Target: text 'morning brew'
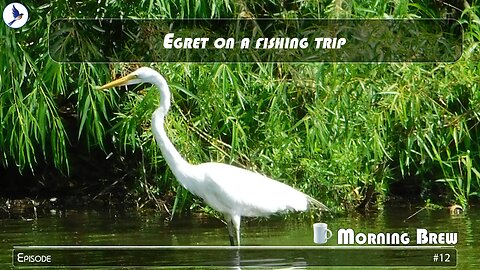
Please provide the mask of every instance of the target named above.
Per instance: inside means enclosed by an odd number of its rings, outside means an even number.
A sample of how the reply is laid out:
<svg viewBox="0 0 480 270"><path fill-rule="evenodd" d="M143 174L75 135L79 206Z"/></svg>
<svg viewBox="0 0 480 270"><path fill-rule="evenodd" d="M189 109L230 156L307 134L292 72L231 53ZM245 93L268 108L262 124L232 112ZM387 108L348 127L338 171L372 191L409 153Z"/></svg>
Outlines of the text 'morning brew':
<svg viewBox="0 0 480 270"><path fill-rule="evenodd" d="M346 229L338 229L338 244L341 245L409 245L411 240L408 232L398 233L381 233L356 233L352 228ZM416 245L454 245L458 242L457 233L453 232L429 232L425 229L419 228L416 231Z"/></svg>

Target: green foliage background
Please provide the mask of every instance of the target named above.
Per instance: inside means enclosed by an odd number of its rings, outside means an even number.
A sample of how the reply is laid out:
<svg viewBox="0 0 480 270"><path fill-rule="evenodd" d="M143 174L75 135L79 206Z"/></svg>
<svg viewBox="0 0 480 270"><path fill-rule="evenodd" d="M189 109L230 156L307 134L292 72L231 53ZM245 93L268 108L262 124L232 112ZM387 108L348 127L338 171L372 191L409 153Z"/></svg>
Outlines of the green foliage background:
<svg viewBox="0 0 480 270"><path fill-rule="evenodd" d="M48 53L48 34L45 29L53 19L66 17L87 18L114 17L151 18L236 18L242 16L288 18L436 18L457 17L465 29L463 57L455 63L335 64L280 63L234 64L199 64L179 63L151 65L168 78L173 96L173 106L167 121L168 134L181 153L192 163L211 161L225 162L258 171L289 184L317 198L336 210L349 209L359 204L372 187L379 202L385 201L396 187L405 186L417 191L412 197L444 203L458 203L465 206L480 194L479 139L480 103L479 80L480 5L475 0L460 11L426 1L320 1L308 0L286 1L272 0L263 2L218 0L210 1L23 1L30 13L30 21L21 29L9 29L3 23L0 27L0 162L3 167L17 167L19 172L36 171L40 164L50 164L67 176L76 165L72 163L72 144L86 153L101 150L117 172L106 180L105 187L124 181L129 194L179 211L200 207L196 199L180 188L167 167L155 143L149 127L151 114L158 104L158 95L153 87L136 91L98 92L94 87L134 69L137 65L115 64L65 64L53 62ZM85 54L98 52L96 44L89 40L81 40ZM68 38L63 46L69 48Z"/></svg>

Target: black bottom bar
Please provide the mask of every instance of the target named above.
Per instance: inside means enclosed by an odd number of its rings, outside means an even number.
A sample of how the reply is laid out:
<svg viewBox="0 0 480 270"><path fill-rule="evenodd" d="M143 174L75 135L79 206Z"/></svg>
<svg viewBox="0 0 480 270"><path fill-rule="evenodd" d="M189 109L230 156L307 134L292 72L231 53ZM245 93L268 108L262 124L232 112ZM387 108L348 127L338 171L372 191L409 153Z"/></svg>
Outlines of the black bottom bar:
<svg viewBox="0 0 480 270"><path fill-rule="evenodd" d="M16 247L13 252L13 266L18 267L34 266L39 267L74 267L137 266L164 266L168 267L195 266L202 266L233 267L237 266L274 267L338 266L422 266L451 267L457 265L457 253L454 247L427 248L377 247L373 248L365 247L340 248L330 247L284 247L280 246L276 247L209 247L205 246L193 247L176 247L172 246L150 247L120 247L94 246L70 247Z"/></svg>

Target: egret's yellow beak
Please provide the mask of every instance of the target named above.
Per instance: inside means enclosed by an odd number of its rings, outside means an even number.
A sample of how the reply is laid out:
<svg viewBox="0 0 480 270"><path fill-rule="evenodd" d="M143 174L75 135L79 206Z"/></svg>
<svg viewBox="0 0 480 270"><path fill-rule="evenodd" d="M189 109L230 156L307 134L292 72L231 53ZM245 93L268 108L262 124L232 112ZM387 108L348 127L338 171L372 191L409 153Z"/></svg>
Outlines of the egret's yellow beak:
<svg viewBox="0 0 480 270"><path fill-rule="evenodd" d="M141 82L137 79L137 75L133 74L129 74L119 79L113 81L97 88L100 90L102 90L118 86L133 84Z"/></svg>

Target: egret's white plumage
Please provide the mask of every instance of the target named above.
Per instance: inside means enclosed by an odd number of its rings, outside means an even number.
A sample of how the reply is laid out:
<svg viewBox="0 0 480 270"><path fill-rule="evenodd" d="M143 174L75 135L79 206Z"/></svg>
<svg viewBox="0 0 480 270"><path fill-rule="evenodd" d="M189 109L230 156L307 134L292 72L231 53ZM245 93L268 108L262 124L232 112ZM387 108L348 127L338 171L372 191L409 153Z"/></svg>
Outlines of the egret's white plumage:
<svg viewBox="0 0 480 270"><path fill-rule="evenodd" d="M323 204L303 193L287 185L254 172L230 165L212 162L195 165L189 164L179 153L168 138L164 128L164 120L170 108L170 92L166 80L157 72L151 68L143 67L122 78L100 87L104 89L116 86L145 82L154 84L160 92L160 105L152 115L152 128L154 136L166 161L178 181L190 192L204 199L207 204L224 215L227 222L231 245L235 244L232 238L236 237L237 245L240 245L240 221L242 216L266 216L276 213L290 211L305 211L312 204L323 210L328 210Z"/></svg>

